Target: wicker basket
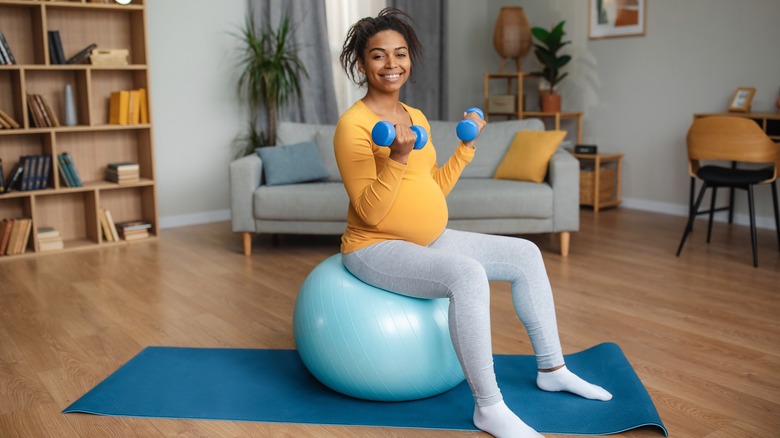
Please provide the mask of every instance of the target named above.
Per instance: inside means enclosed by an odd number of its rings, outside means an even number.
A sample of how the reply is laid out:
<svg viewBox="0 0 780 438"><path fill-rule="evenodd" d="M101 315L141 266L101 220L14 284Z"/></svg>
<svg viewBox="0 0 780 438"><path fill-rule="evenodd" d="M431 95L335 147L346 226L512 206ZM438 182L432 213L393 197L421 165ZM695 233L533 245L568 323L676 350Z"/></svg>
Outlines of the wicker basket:
<svg viewBox="0 0 780 438"><path fill-rule="evenodd" d="M614 199L615 193L615 169L611 168L602 168L599 173L600 177L598 203L609 201ZM580 170L580 204L591 205L596 204L594 191L595 187L595 172L591 170Z"/></svg>

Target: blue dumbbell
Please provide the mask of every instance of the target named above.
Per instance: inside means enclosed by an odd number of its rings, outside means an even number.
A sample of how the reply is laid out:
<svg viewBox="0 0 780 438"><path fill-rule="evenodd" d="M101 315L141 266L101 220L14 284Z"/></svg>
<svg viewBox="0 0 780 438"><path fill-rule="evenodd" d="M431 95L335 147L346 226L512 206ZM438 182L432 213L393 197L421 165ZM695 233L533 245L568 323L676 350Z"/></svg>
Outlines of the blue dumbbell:
<svg viewBox="0 0 780 438"><path fill-rule="evenodd" d="M465 142L473 140L477 137L479 130L478 126L476 122L470 119L464 119L458 123L456 130L458 138ZM466 113L476 112L480 117L480 118L484 119L484 112L479 108L473 107L466 110Z"/></svg>
<svg viewBox="0 0 780 438"><path fill-rule="evenodd" d="M394 125L386 121L381 121L376 123L372 131L372 141L379 146L390 146L394 141L396 134ZM414 125L409 128L414 132L416 138L414 148L416 150L422 149L428 142L428 135L424 128L418 125Z"/></svg>

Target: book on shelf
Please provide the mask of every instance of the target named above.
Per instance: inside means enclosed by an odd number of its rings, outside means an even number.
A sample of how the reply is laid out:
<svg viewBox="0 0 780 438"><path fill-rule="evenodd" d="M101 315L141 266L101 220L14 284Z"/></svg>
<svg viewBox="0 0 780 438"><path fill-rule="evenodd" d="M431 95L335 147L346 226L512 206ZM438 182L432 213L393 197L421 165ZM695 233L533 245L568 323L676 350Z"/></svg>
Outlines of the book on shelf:
<svg viewBox="0 0 780 438"><path fill-rule="evenodd" d="M53 227L39 227L36 231L36 250L39 252L43 252L62 249L65 247L61 236L58 230Z"/></svg>
<svg viewBox="0 0 780 438"><path fill-rule="evenodd" d="M11 65L16 64L16 60L13 54L5 36L1 30L0 32L0 64Z"/></svg>
<svg viewBox="0 0 780 438"><path fill-rule="evenodd" d="M120 239L117 228L116 227L115 222L111 213L109 209L104 209L105 214L109 228L112 237L112 241L119 241Z"/></svg>
<svg viewBox="0 0 780 438"><path fill-rule="evenodd" d="M106 168L105 175L106 180L120 184L136 182L140 181L140 166L138 163L128 162L117 162L115 163L109 163Z"/></svg>
<svg viewBox="0 0 780 438"><path fill-rule="evenodd" d="M128 221L115 224L119 235L124 240L136 240L149 237L149 231L151 228L151 223L141 220L136 220L132 221Z"/></svg>
<svg viewBox="0 0 780 438"><path fill-rule="evenodd" d="M60 126L58 118L43 96L35 94L27 94L29 111L34 125L39 128L48 127L56 127Z"/></svg>
<svg viewBox="0 0 780 438"><path fill-rule="evenodd" d="M148 124L149 122L148 106L147 99L147 92L145 88L138 89L139 97L139 116L141 124Z"/></svg>
<svg viewBox="0 0 780 438"><path fill-rule="evenodd" d="M1 109L0 110L0 123L4 129L16 129L20 128L19 123L14 120L10 115Z"/></svg>
<svg viewBox="0 0 780 438"><path fill-rule="evenodd" d="M4 193L5 191L5 183L3 166L3 162L1 158L0 159L0 194Z"/></svg>
<svg viewBox="0 0 780 438"><path fill-rule="evenodd" d="M10 238L11 233L13 226L13 219L5 218L0 221L0 256L5 255L8 245Z"/></svg>
<svg viewBox="0 0 780 438"><path fill-rule="evenodd" d="M129 101L130 93L125 90L111 92L109 112L109 124L115 124L124 125L128 124Z"/></svg>
<svg viewBox="0 0 780 438"><path fill-rule="evenodd" d="M40 105L44 111L44 115L50 127L59 127L60 125L59 121L56 115L56 113L50 106L47 100L40 95L36 95L36 99L38 100Z"/></svg>
<svg viewBox="0 0 780 438"><path fill-rule="evenodd" d="M148 101L146 88L144 88L129 90L120 90L112 92L109 99L109 117L108 124L128 125L149 123Z"/></svg>
<svg viewBox="0 0 780 438"><path fill-rule="evenodd" d="M20 189L23 170L22 162L17 161L19 162L15 163L8 175L5 185L4 193L10 192L12 189L16 190Z"/></svg>
<svg viewBox="0 0 780 438"><path fill-rule="evenodd" d="M98 212L99 216L99 221L101 225L102 235L103 233L103 238L106 242L110 242L114 241L113 236L110 225L109 225L107 216L105 208L100 208Z"/></svg>
<svg viewBox="0 0 780 438"><path fill-rule="evenodd" d="M64 54L63 50L62 45L60 34L58 30L49 30L48 33L49 50L50 58L50 64L65 64Z"/></svg>
<svg viewBox="0 0 780 438"><path fill-rule="evenodd" d="M11 223L10 233L3 254L8 255L15 255L24 254L26 251L32 226L32 220L28 218L16 218L7 220Z"/></svg>
<svg viewBox="0 0 780 438"><path fill-rule="evenodd" d="M64 152L58 155L58 166L63 179L67 187L82 187L83 185L77 171L71 155L67 152Z"/></svg>
<svg viewBox="0 0 780 438"><path fill-rule="evenodd" d="M97 46L94 42L70 58L66 60L66 64L76 64L86 59Z"/></svg>
<svg viewBox="0 0 780 438"><path fill-rule="evenodd" d="M48 187L49 170L51 165L51 157L46 155L31 155L20 157L15 173L18 173L18 183L10 182L7 188L13 188L22 191L37 190L44 189Z"/></svg>

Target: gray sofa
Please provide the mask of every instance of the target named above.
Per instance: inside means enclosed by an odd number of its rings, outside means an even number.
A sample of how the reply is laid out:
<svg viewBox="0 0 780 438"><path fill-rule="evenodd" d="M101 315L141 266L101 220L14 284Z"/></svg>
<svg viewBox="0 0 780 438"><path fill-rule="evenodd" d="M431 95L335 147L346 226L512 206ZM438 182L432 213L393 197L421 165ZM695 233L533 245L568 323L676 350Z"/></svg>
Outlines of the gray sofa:
<svg viewBox="0 0 780 438"><path fill-rule="evenodd" d="M544 130L543 124L538 118L489 123L480 135L475 156L447 198L450 218L448 227L461 230L510 235L538 233L560 233L560 251L563 256L568 255L570 234L579 229L579 163L571 154L560 146L550 161L546 179L543 183L492 179L493 175L518 130ZM294 144L306 141L315 141L329 176L326 180L296 184L268 186L263 184L262 161L257 154L248 155L232 162L229 166L232 222L232 231L242 233L244 253L250 256L253 233L338 235L344 232L349 199L340 178L333 151L332 140L336 126L282 122L278 127L277 144ZM440 165L451 156L458 143L455 132L456 122L431 121L430 137L437 150L437 158Z"/></svg>

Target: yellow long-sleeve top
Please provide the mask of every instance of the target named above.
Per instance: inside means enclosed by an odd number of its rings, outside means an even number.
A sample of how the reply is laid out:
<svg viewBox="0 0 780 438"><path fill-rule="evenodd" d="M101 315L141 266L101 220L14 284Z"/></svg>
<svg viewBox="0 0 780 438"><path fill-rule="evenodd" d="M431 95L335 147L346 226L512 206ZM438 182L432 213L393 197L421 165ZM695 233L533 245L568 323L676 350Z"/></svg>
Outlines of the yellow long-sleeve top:
<svg viewBox="0 0 780 438"><path fill-rule="evenodd" d="M453 155L442 167L438 167L434 145L429 141L424 148L410 152L407 164L402 164L390 159L390 148L376 146L371 140L371 130L380 119L359 99L354 105L343 114L337 125L333 141L337 163L350 201L348 212L348 225L342 237L341 252L348 253L385 240L403 240L426 246L434 241L444 230L448 221L448 211L445 198L460 177L462 171L474 156L474 149L460 144ZM430 134L430 126L422 111L403 105L411 117L413 124L422 126Z"/></svg>

